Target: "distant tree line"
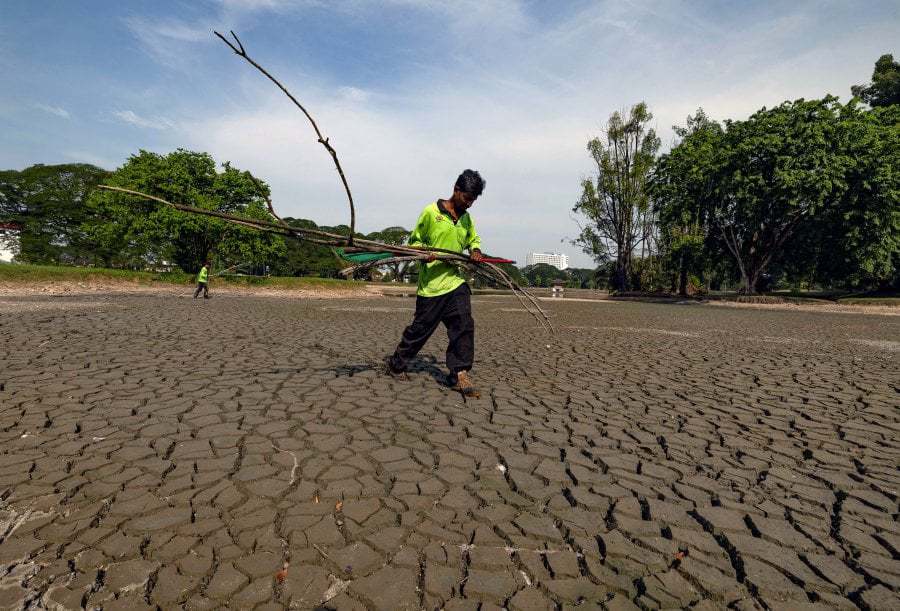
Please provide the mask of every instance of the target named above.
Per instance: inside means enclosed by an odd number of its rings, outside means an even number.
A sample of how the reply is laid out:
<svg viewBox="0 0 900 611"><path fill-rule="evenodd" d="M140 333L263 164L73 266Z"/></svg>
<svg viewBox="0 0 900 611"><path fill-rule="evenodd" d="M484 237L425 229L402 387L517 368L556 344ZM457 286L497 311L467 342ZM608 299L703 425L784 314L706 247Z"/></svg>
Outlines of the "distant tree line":
<svg viewBox="0 0 900 611"><path fill-rule="evenodd" d="M188 214L123 194L94 188L100 183L142 191L175 202L184 202L205 209L272 220L265 203L270 191L266 183L226 162L219 169L209 154L180 150L164 155L142 151L130 157L123 166L112 172L87 164L35 165L20 171L0 171L0 220L18 228L17 262L133 269L180 270L193 274L208 256L214 257L214 268L220 270L234 266L259 273L262 269L273 275L339 277L339 270L350 264L340 259L331 248L244 228L215 219ZM563 279L567 286L593 288L598 285L593 270L559 270L544 263L521 270L513 265L502 265L519 284L549 287L553 280ZM418 267L403 263L387 265L362 279L415 282ZM402 226L392 226L360 236L390 244L404 244L410 232ZM287 217L283 220L293 226L347 234L348 225L320 226L308 219Z"/></svg>
<svg viewBox="0 0 900 611"><path fill-rule="evenodd" d="M582 181L582 195L573 207L582 222L575 242L596 260L598 268L560 270L545 264L505 268L519 284L542 287L559 281L570 287L689 292L729 285L749 294L776 286L864 289L900 288L900 66L887 54L877 61L871 83L851 88L856 97L845 105L830 95L818 100L798 100L759 110L745 120L717 122L700 109L682 126L675 126L676 142L668 152L659 156L660 140L650 125L653 117L645 103L611 115L602 135L586 145L597 173ZM9 245L16 234L16 261L138 269L178 269L193 273L209 255L219 270L240 263L278 275L336 276L346 264L329 248L289 239L209 218L187 214L126 195L94 188L100 183L134 189L203 208L261 219L271 219L265 202L270 190L265 182L225 162L219 167L209 154L180 150L164 155L141 150L113 173L88 164L35 165L20 171L0 171L0 244ZM416 266L400 265L382 267L376 274L382 280L415 281ZM364 236L393 244L404 243L409 233L404 227L393 226ZM286 218L286 222L299 227L319 227L310 219ZM320 228L346 234L348 226Z"/></svg>
<svg viewBox="0 0 900 611"><path fill-rule="evenodd" d="M844 105L831 95L818 100L798 100L759 110L745 120L712 121L701 109L674 130L678 139L669 152L658 156L659 139L649 125L653 117L643 102L610 117L602 137L591 139L587 148L596 165L596 175L582 182L582 196L573 208L584 221L575 243L609 271L610 287L619 290L659 290L683 293L728 283L749 294L776 286L859 289L900 288L900 65L887 54L877 61L871 84L852 88L857 97Z"/></svg>
<svg viewBox="0 0 900 611"><path fill-rule="evenodd" d="M130 157L123 166L112 172L87 164L35 165L20 171L0 171L0 220L7 229L0 233L0 240L15 246L17 262L136 269L178 269L192 273L198 269L206 257L214 257L217 269L238 265L279 275L335 277L347 263L340 260L330 248L268 234L215 219L188 214L119 193L94 188L100 183L124 187L202 208L273 221L265 203L270 191L266 183L226 162L218 169L210 154L180 150L164 155L143 151ZM409 231L401 227L390 227L363 236L398 245L406 240ZM350 231L346 225L320 227L310 220L287 217L285 221L291 225L342 233ZM384 269L387 278L408 276L412 270L402 264Z"/></svg>

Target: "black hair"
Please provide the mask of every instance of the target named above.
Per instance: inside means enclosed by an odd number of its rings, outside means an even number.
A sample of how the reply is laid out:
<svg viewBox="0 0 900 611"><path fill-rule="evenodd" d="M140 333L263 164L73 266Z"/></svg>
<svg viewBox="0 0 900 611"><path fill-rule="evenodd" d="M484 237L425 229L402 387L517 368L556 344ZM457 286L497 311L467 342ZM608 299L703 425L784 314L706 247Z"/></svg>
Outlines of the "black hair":
<svg viewBox="0 0 900 611"><path fill-rule="evenodd" d="M486 182L477 171L469 169L465 169L459 176L456 181L454 188L477 197L481 195L484 189Z"/></svg>

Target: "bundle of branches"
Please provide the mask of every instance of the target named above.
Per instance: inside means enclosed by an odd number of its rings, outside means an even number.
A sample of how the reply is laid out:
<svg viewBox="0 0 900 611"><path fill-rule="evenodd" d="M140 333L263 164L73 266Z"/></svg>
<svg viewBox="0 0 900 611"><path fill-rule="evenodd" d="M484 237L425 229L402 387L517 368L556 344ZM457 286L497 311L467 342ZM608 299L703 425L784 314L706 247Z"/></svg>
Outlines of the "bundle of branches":
<svg viewBox="0 0 900 611"><path fill-rule="evenodd" d="M279 88L307 118L318 139L331 157L345 190L350 205L350 228L347 236L318 230L294 227L285 222L275 211L271 199L266 195L262 185L258 185L267 202L268 210L275 222L248 218L167 201L159 197L129 189L100 185L104 189L121 192L165 204L183 212L214 217L233 223L313 243L342 249L346 254L367 253L383 253L390 255L356 263L341 271L348 276L355 272L387 264L438 260L459 266L495 285L511 290L526 311L536 318L543 327L552 332L553 328L548 316L534 296L515 282L506 272L493 263L475 260L462 253L436 248L391 245L355 236L355 208L350 187L335 150L321 131L310 113L287 89L264 68L248 55L236 34L232 31L233 42L218 32L213 32L238 55L256 68Z"/></svg>

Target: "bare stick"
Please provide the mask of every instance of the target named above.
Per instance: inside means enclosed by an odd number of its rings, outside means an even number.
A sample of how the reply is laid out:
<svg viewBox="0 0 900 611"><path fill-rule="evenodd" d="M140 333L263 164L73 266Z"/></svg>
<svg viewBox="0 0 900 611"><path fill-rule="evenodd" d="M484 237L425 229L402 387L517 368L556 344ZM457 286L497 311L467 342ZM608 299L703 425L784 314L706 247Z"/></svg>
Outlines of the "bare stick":
<svg viewBox="0 0 900 611"><path fill-rule="evenodd" d="M541 307L538 301L531 293L520 286L511 279L504 271L494 264L486 263L485 265L490 268L509 285L512 289L525 295L530 301L534 307L540 314L546 322L549 330L554 331L549 317Z"/></svg>
<svg viewBox="0 0 900 611"><path fill-rule="evenodd" d="M269 213L274 218L282 225L286 227L290 226L275 212L271 198L266 192L264 185L261 181L248 172L247 175L253 180L259 191L261 196L265 199Z"/></svg>
<svg viewBox="0 0 900 611"><path fill-rule="evenodd" d="M489 276L493 281L500 284L504 284L509 288L519 301L523 308L537 320L542 326L552 333L556 333L550 321L549 317L540 306L536 303L536 299L532 295L517 284L504 272L494 265L489 263L484 263L488 270L494 272L494 275L484 274L484 270L479 270L475 268L480 274ZM520 293L526 295L531 302L531 306L522 299Z"/></svg>
<svg viewBox="0 0 900 611"><path fill-rule="evenodd" d="M222 275L236 268L240 267L244 263L239 263L235 265L233 265L213 275L213 277L217 277Z"/></svg>
<svg viewBox="0 0 900 611"><path fill-rule="evenodd" d="M266 227L275 229L284 230L283 226L266 221L237 216L212 210L208 210L171 202L160 197L129 189L106 185L97 185L98 188L111 191L119 192L158 202L182 211L216 217L233 222L243 222L247 224L252 224L260 228Z"/></svg>
<svg viewBox="0 0 900 611"><path fill-rule="evenodd" d="M355 231L355 209L352 194L347 180L335 150L330 144L328 138L323 136L317 124L311 115L301 103L291 94L287 88L283 85L265 69L247 54L240 40L234 32L230 32L237 46L231 42L224 36L214 30L215 35L231 48L234 53L246 60L282 90L285 94L306 117L314 130L319 142L324 146L332 158L343 185L349 201L351 217L350 222L350 233L348 237L348 243L352 245ZM273 212L273 216L278 217Z"/></svg>
<svg viewBox="0 0 900 611"><path fill-rule="evenodd" d="M492 283L504 286L512 291L524 308L551 332L555 332L549 317L532 294L517 284L499 267L491 263L476 261L463 253L439 248L390 245L362 238L351 243L348 236L317 230L292 227L275 214L270 200L266 197L270 212L279 222L260 220L170 202L160 197L125 188L103 185L97 185L102 189L123 193L162 203L180 211L217 218L232 223L326 246L339 247L350 247L356 252L390 252L394 257L359 264L341 271L346 273L394 262L426 261L432 257L447 263L465 266Z"/></svg>
<svg viewBox="0 0 900 611"><path fill-rule="evenodd" d="M269 221L248 218L221 212L171 202L162 198L135 190L105 185L96 185L102 189L124 193L159 202L185 212L218 218L231 222L248 226L263 230L269 230L320 244L334 246L350 246L348 236L327 232L321 230L301 228L289 225L282 220L280 224ZM462 261L472 261L469 257L461 253L444 249L428 247L416 247L392 245L365 239L357 239L353 243L367 251L375 250L419 255L424 252L433 253L437 256L444 255ZM319 240L308 237L315 236L323 239Z"/></svg>
<svg viewBox="0 0 900 611"><path fill-rule="evenodd" d="M224 213L171 202L162 198L135 190L105 185L96 185L102 189L123 193L159 202L184 212L213 217L266 231L271 231L310 241L314 243L331 246L343 246L348 245L349 240L347 236L314 229L294 227L281 220L281 224ZM369 240L358 239L356 245L365 247L366 251L379 250L417 255L423 252L444 252L462 259L469 259L460 253L438 249L389 245ZM322 239L316 239L308 236L315 236Z"/></svg>
<svg viewBox="0 0 900 611"><path fill-rule="evenodd" d="M520 304L525 311L535 317L541 326L552 331L552 327L549 327L547 321L531 308L528 303L525 302L515 289L514 284L510 283L507 283L507 288L509 288ZM482 277L483 277L496 284L503 284L502 282L498 282L497 278L476 267L469 267L473 272Z"/></svg>
<svg viewBox="0 0 900 611"><path fill-rule="evenodd" d="M325 553L319 545L313 543L313 547L322 555L322 557L329 561L333 562L331 558Z"/></svg>

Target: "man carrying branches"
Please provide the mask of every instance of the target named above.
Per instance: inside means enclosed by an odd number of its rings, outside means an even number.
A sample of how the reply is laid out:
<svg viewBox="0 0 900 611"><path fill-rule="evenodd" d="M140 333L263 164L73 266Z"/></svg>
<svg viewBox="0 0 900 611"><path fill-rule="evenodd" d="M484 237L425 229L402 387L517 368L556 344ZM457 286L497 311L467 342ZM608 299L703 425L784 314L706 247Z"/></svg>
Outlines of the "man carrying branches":
<svg viewBox="0 0 900 611"><path fill-rule="evenodd" d="M471 290L456 265L437 260L433 255L427 261L420 263L418 281L416 307L413 322L406 328L394 353L387 361L388 374L399 375L405 371L409 361L419 352L441 322L447 327L449 343L446 354L446 364L450 371L449 382L452 387L467 396L478 396L469 376L474 360L474 321L471 314ZM469 249L472 261L481 261L480 240L471 217L467 211L484 190L485 182L477 171L467 169L457 178L451 198L445 200L439 199L425 207L409 237L409 246L437 248L461 253Z"/></svg>

